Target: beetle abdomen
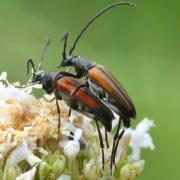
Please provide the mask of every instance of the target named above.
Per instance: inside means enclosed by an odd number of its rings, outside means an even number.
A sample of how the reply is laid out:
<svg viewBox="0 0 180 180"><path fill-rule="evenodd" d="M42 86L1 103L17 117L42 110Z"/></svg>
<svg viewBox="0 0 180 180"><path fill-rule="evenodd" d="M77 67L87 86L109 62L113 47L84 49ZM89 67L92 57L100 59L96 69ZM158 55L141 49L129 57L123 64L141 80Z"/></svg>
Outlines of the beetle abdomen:
<svg viewBox="0 0 180 180"><path fill-rule="evenodd" d="M115 101L113 102L109 102L118 107L123 115L130 117L135 118L136 114L136 111L134 106L130 98L125 90L122 86L116 79L107 69L102 66L98 66L92 68L87 71L87 75L90 80L98 86L102 88L109 96L109 99ZM121 113L120 115L122 115Z"/></svg>
<svg viewBox="0 0 180 180"><path fill-rule="evenodd" d="M107 131L111 131L112 125L112 121L114 118L114 116L111 110L104 104L95 96L91 93L90 89L86 87L81 88L77 91L73 97L70 96L71 92L79 85L82 83L78 80L74 78L68 77L62 77L56 81L56 86L57 90L64 92L68 98L65 100L71 102L72 98L74 100L76 100L76 104L78 105L76 110L81 112L85 114L91 118L95 118L101 122L105 127Z"/></svg>

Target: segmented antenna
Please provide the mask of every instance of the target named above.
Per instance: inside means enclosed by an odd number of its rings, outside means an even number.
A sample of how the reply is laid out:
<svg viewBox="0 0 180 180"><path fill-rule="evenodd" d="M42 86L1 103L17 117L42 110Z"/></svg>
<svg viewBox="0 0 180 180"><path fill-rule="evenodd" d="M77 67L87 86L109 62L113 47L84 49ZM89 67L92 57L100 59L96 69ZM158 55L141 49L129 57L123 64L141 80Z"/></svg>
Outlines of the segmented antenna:
<svg viewBox="0 0 180 180"><path fill-rule="evenodd" d="M32 60L33 59L28 59L26 68L27 72L26 70L28 76L29 72L30 66L31 65L33 70L33 74L36 73L36 69L34 64Z"/></svg>
<svg viewBox="0 0 180 180"><path fill-rule="evenodd" d="M42 70L42 65L45 55L47 49L50 43L50 39L48 37L45 43L44 48L43 48L40 60L40 62L37 67L38 72L40 70Z"/></svg>
<svg viewBox="0 0 180 180"><path fill-rule="evenodd" d="M75 48L78 42L82 35L93 22L100 16L110 9L117 6L127 6L125 5L130 6L135 6L135 4L128 2L117 2L119 3L115 3L111 4L103 9L104 10L99 11L97 15L92 18L84 27L79 34L75 40L69 52L69 55L71 55Z"/></svg>
<svg viewBox="0 0 180 180"><path fill-rule="evenodd" d="M63 54L62 52L63 59L66 59L66 53L67 43L67 39L69 35L68 31L62 38L60 41L64 41L64 45Z"/></svg>

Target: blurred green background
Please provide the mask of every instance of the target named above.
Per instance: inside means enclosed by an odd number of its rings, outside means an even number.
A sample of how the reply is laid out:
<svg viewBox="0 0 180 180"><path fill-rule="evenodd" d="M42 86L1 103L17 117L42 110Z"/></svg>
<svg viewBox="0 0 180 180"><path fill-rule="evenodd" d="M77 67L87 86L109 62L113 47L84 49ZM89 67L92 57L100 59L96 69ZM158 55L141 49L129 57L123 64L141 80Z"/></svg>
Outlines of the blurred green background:
<svg viewBox="0 0 180 180"><path fill-rule="evenodd" d="M156 127L151 131L156 148L154 152L147 150L143 151L142 156L146 161L145 170L138 179L143 180L161 179L166 180L172 179L176 180L180 179L179 167L180 153L179 129L180 121L178 114L180 110L179 104L180 100L180 1L176 0L153 0L149 1L137 0L137 7L123 7L117 8L101 17L97 21L86 33L80 41L75 52L78 55L89 58L107 67L119 80L124 86L133 100L136 106L138 115L136 120L133 122L133 126L144 117L155 119ZM62 45L59 41L66 31L70 32L69 44L71 44L83 25L87 22L87 20L108 4L117 1L107 0L78 0L74 1L70 0L55 0L51 1L45 0L16 0L12 1L8 0L0 0L0 72L7 71L9 76L9 81L16 81L27 82L25 71L26 60L30 57L37 63L39 59L46 37L51 38L51 45L48 49L46 59L44 65L44 69L48 71L57 71L56 67L61 57Z"/></svg>

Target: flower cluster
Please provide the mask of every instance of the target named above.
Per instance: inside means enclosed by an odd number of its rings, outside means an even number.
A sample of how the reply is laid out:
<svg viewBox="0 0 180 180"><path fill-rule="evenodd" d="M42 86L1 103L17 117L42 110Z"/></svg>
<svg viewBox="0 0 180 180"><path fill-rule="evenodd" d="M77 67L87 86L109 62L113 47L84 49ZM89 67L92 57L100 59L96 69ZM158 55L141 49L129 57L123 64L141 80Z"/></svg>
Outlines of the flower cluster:
<svg viewBox="0 0 180 180"><path fill-rule="evenodd" d="M134 180L142 172L145 162L146 161L140 159L140 153L142 148L149 148L153 150L154 146L150 135L148 132L150 128L154 126L153 121L145 119L139 123L135 129L128 129L120 141L117 151L116 158L116 168L113 169L112 175L109 168L111 157L111 152L113 141L113 132L108 134L110 148L105 148L105 167L104 171L102 170L101 153L99 145L98 133L94 121L82 115L77 112L73 111L71 116L68 120L68 106L61 101L59 103L61 110L61 123L60 134L58 134L57 123L57 111L55 101L50 101L53 97L45 95L41 98L36 98L32 93L32 88L41 88L38 86L20 88L19 83L11 84L7 81L7 73L3 72L0 76L0 179L5 180L31 180L35 179L48 180L66 180L87 179L91 180L104 179L109 179ZM118 119L113 122L113 128L116 129ZM127 154L126 152L129 147L132 149L132 154ZM103 127L101 129L103 132Z"/></svg>

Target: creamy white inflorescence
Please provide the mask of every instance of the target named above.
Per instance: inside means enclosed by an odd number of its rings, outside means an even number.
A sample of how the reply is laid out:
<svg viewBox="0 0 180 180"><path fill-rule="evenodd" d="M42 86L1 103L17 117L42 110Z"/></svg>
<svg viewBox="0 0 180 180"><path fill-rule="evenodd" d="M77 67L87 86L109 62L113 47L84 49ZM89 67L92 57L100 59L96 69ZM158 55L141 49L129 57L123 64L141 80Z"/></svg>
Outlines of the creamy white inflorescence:
<svg viewBox="0 0 180 180"><path fill-rule="evenodd" d="M61 113L61 132L59 136L57 136L57 121L58 117L55 102L47 102L53 97L45 96L43 98L39 99L32 95L32 88L42 88L38 85L34 85L33 87L21 88L17 88L8 82L7 77L7 73L3 72L0 76L0 160L7 159L2 167L0 163L0 168L5 167L2 171L4 176L0 175L0 179L3 177L3 180L9 179L24 180L33 180L36 174L41 179L46 177L50 177L50 180L56 179L60 180L64 178L68 179L72 178L77 179L85 178L90 180L97 179L101 176L105 179L109 178L116 179L127 180L129 179L134 180L142 172L145 162L144 160L140 160L140 153L142 148L150 148L152 151L155 147L149 132L150 128L154 126L154 122L146 118L136 126L135 130L130 128L126 130L124 135L119 143L116 156L116 162L117 168L113 170L113 177L110 177L110 172L109 167L111 156L111 150L113 142L113 133L108 134L110 149L104 148L105 152L105 169L103 173L102 168L101 151L99 144L98 133L94 121L76 112L72 111L72 115L67 122L68 109L69 110L65 104L60 101ZM28 171L24 171L18 164L23 161L26 161L29 167ZM128 147L132 147L132 154L128 156L127 151ZM113 128L116 128L119 117L116 118L118 119L113 121ZM104 129L102 126L101 130L104 138Z"/></svg>
<svg viewBox="0 0 180 180"><path fill-rule="evenodd" d="M131 135L131 140L129 145L132 149L132 155L130 157L134 160L136 161L140 159L141 148L148 148L154 151L155 147L153 143L151 135L149 133L150 128L155 126L153 120L148 120L150 119L145 118L137 125L136 129L128 129L128 133L132 134Z"/></svg>

